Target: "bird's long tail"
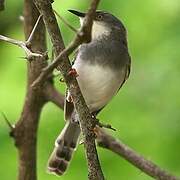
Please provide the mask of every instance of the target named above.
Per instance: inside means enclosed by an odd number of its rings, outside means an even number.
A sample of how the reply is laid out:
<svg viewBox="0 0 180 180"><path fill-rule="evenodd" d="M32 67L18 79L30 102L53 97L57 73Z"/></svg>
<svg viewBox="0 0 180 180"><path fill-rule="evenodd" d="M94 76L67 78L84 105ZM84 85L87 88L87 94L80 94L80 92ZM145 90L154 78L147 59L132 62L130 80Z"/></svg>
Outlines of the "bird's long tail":
<svg viewBox="0 0 180 180"><path fill-rule="evenodd" d="M73 152L75 151L78 140L80 133L80 128L77 122L66 121L66 124L62 131L56 140L54 149L49 159L48 164L48 168L49 172L53 173L60 176L61 175L63 175L67 168L70 161L72 157Z"/></svg>

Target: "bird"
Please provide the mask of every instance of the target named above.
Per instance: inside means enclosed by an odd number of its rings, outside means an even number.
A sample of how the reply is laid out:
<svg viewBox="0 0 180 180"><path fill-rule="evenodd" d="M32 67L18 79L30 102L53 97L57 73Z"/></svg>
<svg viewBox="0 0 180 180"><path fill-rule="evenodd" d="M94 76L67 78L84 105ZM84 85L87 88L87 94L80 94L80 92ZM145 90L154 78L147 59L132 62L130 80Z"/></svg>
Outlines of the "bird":
<svg viewBox="0 0 180 180"><path fill-rule="evenodd" d="M73 63L72 68L76 70L78 76L76 77L81 91L90 112L93 116L97 116L99 112L103 109L118 92L129 76L131 67L131 58L128 49L127 34L126 29L122 22L115 16L108 12L97 10L95 14L93 21L91 36L91 42L81 44L78 49ZM72 101L71 98L70 92L67 91L65 100L64 111L66 124L58 137L55 142L55 146L53 151L48 161L48 170L49 172L59 176L64 174L68 166L74 152L78 144L79 137L81 132L78 121L78 114L77 114ZM73 14L79 17L81 27L82 26L86 13L81 12L76 10L68 10Z"/></svg>

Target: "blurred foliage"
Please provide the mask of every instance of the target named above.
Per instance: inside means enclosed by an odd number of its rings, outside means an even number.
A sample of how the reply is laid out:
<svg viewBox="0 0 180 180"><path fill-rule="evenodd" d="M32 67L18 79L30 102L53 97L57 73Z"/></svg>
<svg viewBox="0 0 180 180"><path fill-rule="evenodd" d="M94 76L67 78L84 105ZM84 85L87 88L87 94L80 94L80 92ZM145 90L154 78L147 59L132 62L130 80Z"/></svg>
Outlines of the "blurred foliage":
<svg viewBox="0 0 180 180"><path fill-rule="evenodd" d="M115 1L103 0L98 8L111 12L123 21L128 30L129 46L132 58L132 70L130 78L120 92L103 111L99 117L105 122L109 122L118 130L112 134L118 137L147 158L155 162L162 167L174 173L175 175L180 176L180 89L180 8L180 0L127 0ZM11 122L14 123L18 120L21 112L25 94L26 82L26 62L19 57L24 57L24 52L20 49L4 42L0 42L0 110L6 113ZM54 105L50 103L44 107L39 128L38 151L38 175L39 179L52 180L60 179L65 180L71 180L76 179L83 180L87 178L86 162L83 147L80 145L75 154L72 162L66 174L60 178L46 173L46 163L53 147L55 138L63 127L64 123L63 118L63 112ZM116 155L108 151L99 148L98 150L103 170L108 180L148 180L152 179ZM17 176L17 151L14 146L13 142L8 135L8 127L0 116L0 168L1 180L14 180ZM0 34L19 39L23 39L23 28L18 16L22 15L23 1L18 1L10 0L6 2L6 10L0 13ZM63 16L76 27L78 27L78 19L67 12L67 9L79 9L83 11L87 9L89 1L81 0L60 0L54 2L54 8ZM66 44L71 40L74 35L65 25L59 22ZM63 92L63 85L57 83L57 87Z"/></svg>

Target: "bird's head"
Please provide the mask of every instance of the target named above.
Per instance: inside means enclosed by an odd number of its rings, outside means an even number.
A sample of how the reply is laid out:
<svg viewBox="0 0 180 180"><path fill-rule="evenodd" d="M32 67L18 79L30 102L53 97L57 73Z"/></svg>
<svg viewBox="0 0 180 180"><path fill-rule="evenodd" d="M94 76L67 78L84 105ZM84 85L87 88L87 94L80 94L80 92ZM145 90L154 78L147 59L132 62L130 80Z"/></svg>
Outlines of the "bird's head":
<svg viewBox="0 0 180 180"><path fill-rule="evenodd" d="M107 12L103 11L96 11L93 21L92 32L92 39L97 39L99 37L103 36L107 36L114 30L118 30L124 33L126 32L125 28L121 21L113 15ZM86 13L84 13L74 10L70 10L68 11L79 17L81 26L82 26Z"/></svg>

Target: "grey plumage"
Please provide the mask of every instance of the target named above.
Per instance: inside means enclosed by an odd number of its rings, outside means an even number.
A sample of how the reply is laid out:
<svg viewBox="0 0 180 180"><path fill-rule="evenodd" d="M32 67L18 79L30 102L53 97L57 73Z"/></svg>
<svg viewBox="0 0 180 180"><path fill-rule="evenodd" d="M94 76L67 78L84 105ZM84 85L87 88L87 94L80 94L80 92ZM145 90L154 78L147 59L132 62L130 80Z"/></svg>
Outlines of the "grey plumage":
<svg viewBox="0 0 180 180"><path fill-rule="evenodd" d="M126 30L124 26L121 21L111 14L106 12L101 11L97 11L95 17L92 29L92 41L87 44L83 44L79 47L77 55L73 66L76 70L79 76L77 78L80 88L85 99L87 105L90 111L93 115L97 115L101 109L103 109L106 105L118 91L122 86L128 77L130 72L130 64L131 62L128 50L126 34ZM62 175L66 171L68 164L72 157L73 152L76 147L80 133L80 129L78 123L78 116L74 108L73 103L69 101L70 97L70 93L68 91L65 101L65 114L66 124L56 141L54 150L52 154L49 159L48 166L49 171L58 175ZM85 14L73 10L69 10L74 14L79 16L81 24L82 26L83 19Z"/></svg>
<svg viewBox="0 0 180 180"><path fill-rule="evenodd" d="M78 124L73 122L67 121L66 124L61 133L58 137L55 143L55 147L49 159L48 166L48 170L51 172L56 174L57 175L61 175L64 173L68 166L68 162L71 160L73 152L76 147L80 132L80 129ZM73 137L72 135L73 133Z"/></svg>

